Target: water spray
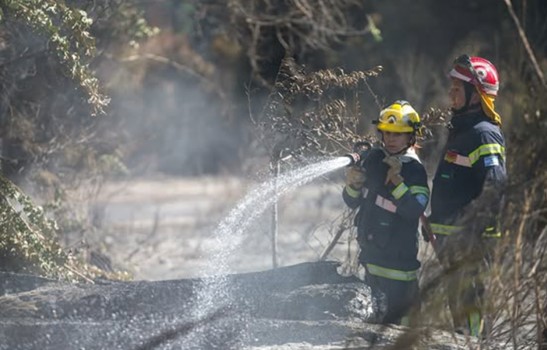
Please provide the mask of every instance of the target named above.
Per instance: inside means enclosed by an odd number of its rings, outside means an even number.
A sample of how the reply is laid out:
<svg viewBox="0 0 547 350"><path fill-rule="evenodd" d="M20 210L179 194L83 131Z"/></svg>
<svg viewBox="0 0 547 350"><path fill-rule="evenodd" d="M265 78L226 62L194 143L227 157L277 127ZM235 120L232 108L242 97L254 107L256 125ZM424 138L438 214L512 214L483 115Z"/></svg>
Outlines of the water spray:
<svg viewBox="0 0 547 350"><path fill-rule="evenodd" d="M310 182L320 176L348 165L349 161L347 157L338 157L333 159L322 160L312 164L302 166L274 177L251 190L246 195L219 224L213 236L215 243L209 249L210 254L207 265L199 274L203 276L196 288L190 313L195 322L200 322L216 314L217 310L230 309L238 302L234 298L233 287L227 275L233 273L228 260L244 242L246 232L253 221L257 218L282 195ZM248 334L244 325L248 324L247 315L241 312L238 316L238 324L242 327L237 329L227 328L219 324L216 332L218 336L226 336L245 344L248 340ZM211 341L206 333L206 327L198 327L185 336L186 348L203 348L203 342Z"/></svg>

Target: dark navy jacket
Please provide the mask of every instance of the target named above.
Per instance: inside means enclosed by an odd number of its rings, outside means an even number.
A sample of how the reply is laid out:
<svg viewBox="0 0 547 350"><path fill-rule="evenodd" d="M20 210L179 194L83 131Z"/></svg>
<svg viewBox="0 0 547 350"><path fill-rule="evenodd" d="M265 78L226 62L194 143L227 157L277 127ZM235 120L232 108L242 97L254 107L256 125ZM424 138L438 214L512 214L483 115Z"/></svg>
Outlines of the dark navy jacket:
<svg viewBox="0 0 547 350"><path fill-rule="evenodd" d="M501 191L506 180L505 157L505 141L499 126L493 124L487 116L481 111L460 115L455 115L452 119L447 142L433 182L430 221L435 224L456 224L457 218L462 215L467 205L479 196L486 185L491 185Z"/></svg>
<svg viewBox="0 0 547 350"><path fill-rule="evenodd" d="M385 154L381 149L372 149L363 164L366 174L365 188L359 192L346 187L343 192L343 199L350 208L360 208L354 222L358 229L358 241L361 248L360 262L364 264L368 263L391 269L405 271L417 270L420 266L417 256L418 247L417 234L418 222L427 205L429 198L429 191L426 172L413 150L399 157L402 162L401 176L405 179L403 183L397 187L390 184L384 185L388 167L383 161Z"/></svg>

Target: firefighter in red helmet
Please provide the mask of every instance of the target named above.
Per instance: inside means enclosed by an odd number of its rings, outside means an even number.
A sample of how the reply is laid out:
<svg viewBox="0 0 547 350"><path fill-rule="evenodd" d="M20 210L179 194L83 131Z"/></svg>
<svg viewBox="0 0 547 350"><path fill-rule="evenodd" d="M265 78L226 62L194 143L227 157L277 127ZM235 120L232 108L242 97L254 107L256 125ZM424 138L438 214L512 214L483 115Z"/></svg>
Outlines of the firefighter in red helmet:
<svg viewBox="0 0 547 350"><path fill-rule="evenodd" d="M494 103L499 87L498 73L494 65L484 58L462 55L456 59L449 73L451 80L449 97L453 114L450 124L447 142L433 181L430 222L435 238L435 249L438 257L445 267L448 280L449 302L455 326L464 332L476 336L483 335L485 326L483 301L484 285L479 273L492 245L500 235L496 222L503 196L503 188L506 181L505 154L505 141L501 129L501 118L494 108Z"/></svg>

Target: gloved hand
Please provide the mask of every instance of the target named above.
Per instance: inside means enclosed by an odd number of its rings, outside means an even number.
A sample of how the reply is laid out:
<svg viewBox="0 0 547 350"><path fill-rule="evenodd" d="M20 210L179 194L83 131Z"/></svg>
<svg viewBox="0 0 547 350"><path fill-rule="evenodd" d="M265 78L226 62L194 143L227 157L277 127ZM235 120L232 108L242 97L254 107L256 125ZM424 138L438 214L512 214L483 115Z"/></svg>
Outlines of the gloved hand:
<svg viewBox="0 0 547 350"><path fill-rule="evenodd" d="M428 243L431 241L430 236L427 232L423 227L422 225L421 231L422 237L425 242Z"/></svg>
<svg viewBox="0 0 547 350"><path fill-rule="evenodd" d="M420 216L421 228L421 233L423 238L425 242L429 242L433 241L432 245L433 243L434 245L435 238L435 234L434 236L433 230L430 223L428 219L425 215Z"/></svg>
<svg viewBox="0 0 547 350"><path fill-rule="evenodd" d="M346 185L351 187L352 189L356 190L360 190L363 186L366 178L364 170L361 167L357 166L351 166L347 168L346 177Z"/></svg>
<svg viewBox="0 0 547 350"><path fill-rule="evenodd" d="M396 186L403 182L404 178L400 174L402 168L402 164L399 158L395 156L386 156L383 160L389 167L387 173L385 182L386 186L389 182Z"/></svg>

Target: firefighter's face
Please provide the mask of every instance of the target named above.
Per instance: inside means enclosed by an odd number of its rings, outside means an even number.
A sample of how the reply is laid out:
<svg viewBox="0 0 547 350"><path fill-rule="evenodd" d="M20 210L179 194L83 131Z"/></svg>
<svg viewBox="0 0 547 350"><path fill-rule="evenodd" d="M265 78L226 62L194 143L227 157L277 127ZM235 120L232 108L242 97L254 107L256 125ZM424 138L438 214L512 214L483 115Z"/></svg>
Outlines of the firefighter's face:
<svg viewBox="0 0 547 350"><path fill-rule="evenodd" d="M452 78L451 81L451 85L449 90L449 94L450 106L453 110L459 110L465 106L465 94L464 85L463 81L458 79Z"/></svg>
<svg viewBox="0 0 547 350"><path fill-rule="evenodd" d="M382 133L384 145L385 149L391 154L396 154L402 151L409 146L412 136L410 133L398 133L383 131Z"/></svg>

